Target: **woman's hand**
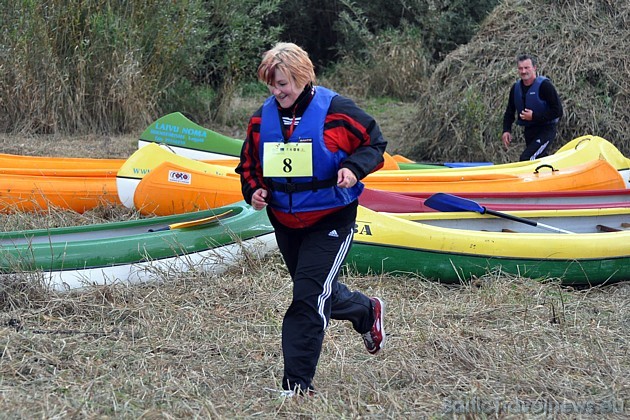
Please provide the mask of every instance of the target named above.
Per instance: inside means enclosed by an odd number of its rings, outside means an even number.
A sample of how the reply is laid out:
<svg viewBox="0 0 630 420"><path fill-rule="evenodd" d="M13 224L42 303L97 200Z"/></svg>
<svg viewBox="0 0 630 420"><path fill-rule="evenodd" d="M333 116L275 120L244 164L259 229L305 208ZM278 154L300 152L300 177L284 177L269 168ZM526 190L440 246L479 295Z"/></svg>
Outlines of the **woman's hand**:
<svg viewBox="0 0 630 420"><path fill-rule="evenodd" d="M261 210L267 206L267 203L268 191L264 189L260 188L253 193L251 203L252 207L256 210Z"/></svg>
<svg viewBox="0 0 630 420"><path fill-rule="evenodd" d="M338 172L337 186L341 188L350 188L354 186L358 181L358 180L354 173L350 169L346 168L341 168Z"/></svg>

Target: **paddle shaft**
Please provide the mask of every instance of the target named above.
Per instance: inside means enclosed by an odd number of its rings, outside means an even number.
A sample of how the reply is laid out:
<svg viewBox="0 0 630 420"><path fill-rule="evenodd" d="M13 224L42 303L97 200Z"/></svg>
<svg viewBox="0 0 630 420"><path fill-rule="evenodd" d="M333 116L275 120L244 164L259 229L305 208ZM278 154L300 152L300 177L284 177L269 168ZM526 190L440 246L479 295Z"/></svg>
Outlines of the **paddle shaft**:
<svg viewBox="0 0 630 420"><path fill-rule="evenodd" d="M425 205L440 211L454 212L455 211L471 211L483 214L490 214L499 217L526 224L532 226L547 229L559 233L574 233L569 231L551 226L531 220L489 209L472 200L445 193L436 193L425 200Z"/></svg>
<svg viewBox="0 0 630 420"><path fill-rule="evenodd" d="M490 214L499 217L504 218L532 226L546 229L552 231L560 233L572 234L573 232L562 229L531 220L518 217L510 214L499 212L494 210L488 209L484 207L484 213Z"/></svg>

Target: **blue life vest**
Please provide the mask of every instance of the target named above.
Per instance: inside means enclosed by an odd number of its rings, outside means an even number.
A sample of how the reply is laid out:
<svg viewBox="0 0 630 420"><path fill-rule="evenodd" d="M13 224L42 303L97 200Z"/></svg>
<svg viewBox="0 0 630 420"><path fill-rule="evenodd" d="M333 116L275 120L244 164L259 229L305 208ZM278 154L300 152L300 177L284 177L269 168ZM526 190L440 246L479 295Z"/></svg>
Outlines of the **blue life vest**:
<svg viewBox="0 0 630 420"><path fill-rule="evenodd" d="M287 213L293 213L328 209L347 205L357 200L364 187L360 182L351 188L340 188L336 186L337 174L341 164L348 154L341 150L333 152L326 148L324 141L324 127L326 116L332 100L337 94L331 90L318 86L312 99L304 113L299 123L286 143L312 141L313 177L279 177L265 178L265 182L272 189L269 204L272 208ZM264 143L272 143L285 142L282 129L280 117L275 99L272 95L263 103L260 131L260 139L259 150L260 162L264 162Z"/></svg>
<svg viewBox="0 0 630 420"><path fill-rule="evenodd" d="M541 99L539 92L542 82L548 78L541 76L537 76L534 82L530 87L524 98L522 82L518 81L515 83L514 98L515 107L518 115L526 108L532 110L534 114L539 114L545 112L550 108L547 102ZM516 123L521 126L542 125L550 125L558 122L559 118L549 121L542 122L540 121L525 121L518 118L517 119Z"/></svg>

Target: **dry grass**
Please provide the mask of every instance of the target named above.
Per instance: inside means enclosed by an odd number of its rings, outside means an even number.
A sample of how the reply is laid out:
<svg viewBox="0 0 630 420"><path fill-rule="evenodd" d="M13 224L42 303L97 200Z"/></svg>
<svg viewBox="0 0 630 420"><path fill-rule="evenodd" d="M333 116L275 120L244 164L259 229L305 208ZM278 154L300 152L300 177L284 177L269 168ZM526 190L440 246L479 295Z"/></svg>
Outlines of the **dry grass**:
<svg viewBox="0 0 630 420"><path fill-rule="evenodd" d="M563 102L564 116L558 126L559 134L554 150L576 137L588 134L601 136L612 142L626 155L630 152L630 139L625 111L630 105L630 89L627 53L629 48L630 6L628 2L605 0L504 0L489 15L473 39L450 54L437 66L418 101L416 117L408 122L409 137L405 141L404 154L418 160L489 160L499 163L517 160L524 144L521 130L514 127L519 139L517 146L505 151L500 140L503 116L510 87L517 79L515 58L520 54L529 53L539 57L538 71L553 81Z"/></svg>
<svg viewBox="0 0 630 420"><path fill-rule="evenodd" d="M25 136L0 133L0 153L37 156L58 156L92 158L127 158L137 149L140 132L122 136L113 136L92 134L71 136L65 135L39 135Z"/></svg>
<svg viewBox="0 0 630 420"><path fill-rule="evenodd" d="M281 319L290 299L290 280L277 254L267 261L246 263L219 277L195 273L147 285L95 287L81 293L57 294L34 289L13 302L3 301L0 331L0 397L4 415L13 418L103 417L108 418L232 418L236 417L331 418L414 418L421 415L450 416L449 410L483 417L485 409L490 416L519 417L518 411L555 409L574 417L570 407L603 411L616 409L618 419L629 413L630 363L628 355L630 315L628 283L580 291L524 279L500 277L491 274L472 285L449 287L410 277L343 277L350 286L384 298L388 305L387 319L388 346L377 358L366 353L359 336L345 323L333 321L327 333L315 383L321 393L309 400L281 400L271 389L277 389L283 372L280 345ZM489 412L498 404L505 411L498 413Z"/></svg>

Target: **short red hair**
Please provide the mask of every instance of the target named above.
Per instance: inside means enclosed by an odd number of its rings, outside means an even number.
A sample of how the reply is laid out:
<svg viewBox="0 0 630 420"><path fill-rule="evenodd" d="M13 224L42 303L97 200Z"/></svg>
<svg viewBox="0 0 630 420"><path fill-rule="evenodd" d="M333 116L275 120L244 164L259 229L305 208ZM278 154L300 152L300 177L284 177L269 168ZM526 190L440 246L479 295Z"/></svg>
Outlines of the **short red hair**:
<svg viewBox="0 0 630 420"><path fill-rule="evenodd" d="M268 85L273 84L276 70L280 70L293 79L297 86L305 86L310 83L314 84L316 79L314 70L314 66L308 55L308 53L294 43L277 43L274 47L263 54L262 60L258 68L257 74L260 81Z"/></svg>

